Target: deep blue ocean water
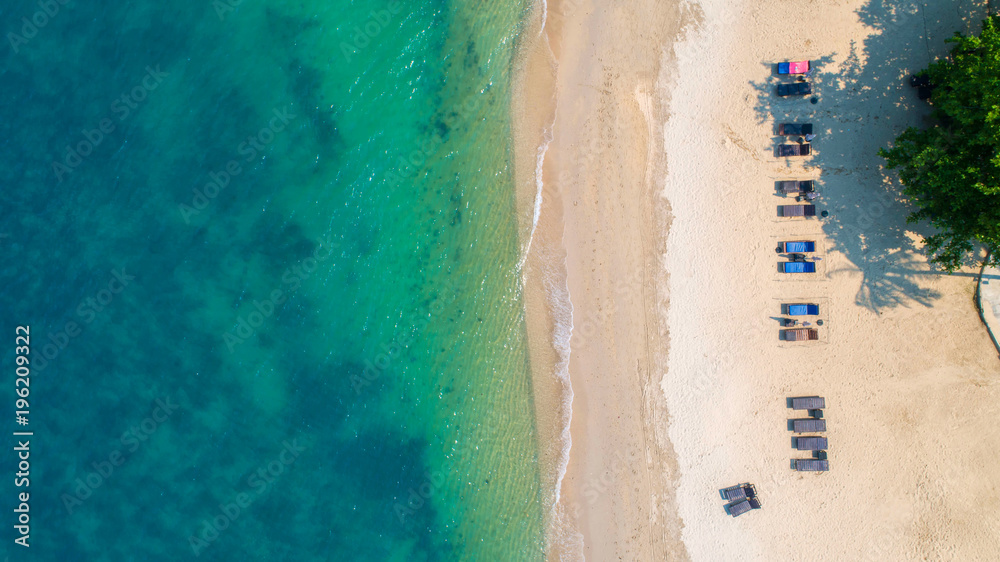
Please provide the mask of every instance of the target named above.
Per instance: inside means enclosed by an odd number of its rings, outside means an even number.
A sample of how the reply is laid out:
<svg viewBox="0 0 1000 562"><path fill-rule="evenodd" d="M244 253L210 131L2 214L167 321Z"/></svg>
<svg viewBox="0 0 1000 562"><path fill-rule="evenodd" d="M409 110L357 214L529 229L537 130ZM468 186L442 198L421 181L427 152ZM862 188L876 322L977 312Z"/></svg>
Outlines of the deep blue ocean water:
<svg viewBox="0 0 1000 562"><path fill-rule="evenodd" d="M510 71L526 6L522 2L185 0L89 3L53 1L0 5L2 89L0 111L0 239L6 262L2 269L2 427L7 429L0 500L3 552L13 560L538 560L543 554L543 521L518 265L519 247L510 153ZM15 328L30 325L31 380L27 426L15 423ZM30 550L14 544L19 492L30 492ZM30 484L15 487L18 431L30 431Z"/></svg>

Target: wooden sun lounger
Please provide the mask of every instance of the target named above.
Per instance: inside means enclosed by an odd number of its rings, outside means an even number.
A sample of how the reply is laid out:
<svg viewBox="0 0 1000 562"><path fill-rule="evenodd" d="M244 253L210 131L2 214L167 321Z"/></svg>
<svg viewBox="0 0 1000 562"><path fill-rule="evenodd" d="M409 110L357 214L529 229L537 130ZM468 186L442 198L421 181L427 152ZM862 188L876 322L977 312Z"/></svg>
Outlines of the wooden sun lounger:
<svg viewBox="0 0 1000 562"><path fill-rule="evenodd" d="M813 124L801 124L785 123L783 124L779 124L779 135L807 135L813 133Z"/></svg>
<svg viewBox="0 0 1000 562"><path fill-rule="evenodd" d="M721 498L727 501L736 501L756 497L756 491L754 486L749 483L746 483L734 486L720 490Z"/></svg>
<svg viewBox="0 0 1000 562"><path fill-rule="evenodd" d="M811 85L809 82L793 82L795 83L783 84L778 84L776 91L777 95L782 97L791 96L802 96L812 94Z"/></svg>
<svg viewBox="0 0 1000 562"><path fill-rule="evenodd" d="M813 451L824 450L828 448L828 439L824 437L800 437L796 439L796 450L804 450Z"/></svg>
<svg viewBox="0 0 1000 562"><path fill-rule="evenodd" d="M815 205L783 205L778 207L779 211L779 216L784 217L812 217L816 216L816 209Z"/></svg>
<svg viewBox="0 0 1000 562"><path fill-rule="evenodd" d="M812 397L796 397L791 399L792 408L798 410L820 409L825 408L825 399L822 397L814 396Z"/></svg>
<svg viewBox="0 0 1000 562"><path fill-rule="evenodd" d="M789 181L778 181L778 188L783 194L800 193L808 193L814 191L814 180L793 180Z"/></svg>
<svg viewBox="0 0 1000 562"><path fill-rule="evenodd" d="M794 433L807 433L822 432L826 431L826 420L822 419L797 419L792 420L793 430Z"/></svg>
<svg viewBox="0 0 1000 562"><path fill-rule="evenodd" d="M800 471L817 471L821 472L829 470L829 464L828 460L806 459L795 459L795 470Z"/></svg>
<svg viewBox="0 0 1000 562"><path fill-rule="evenodd" d="M760 509L761 506L759 500L752 498L729 504L725 508L727 513L734 517L736 517L742 514L750 511L754 509Z"/></svg>
<svg viewBox="0 0 1000 562"><path fill-rule="evenodd" d="M807 328L799 328L797 329L792 329L782 330L782 339L785 341L801 341L818 340L818 330Z"/></svg>
<svg viewBox="0 0 1000 562"><path fill-rule="evenodd" d="M801 156L809 155L811 151L810 144L808 143L796 143L792 144L781 144L778 148L778 153L780 157Z"/></svg>

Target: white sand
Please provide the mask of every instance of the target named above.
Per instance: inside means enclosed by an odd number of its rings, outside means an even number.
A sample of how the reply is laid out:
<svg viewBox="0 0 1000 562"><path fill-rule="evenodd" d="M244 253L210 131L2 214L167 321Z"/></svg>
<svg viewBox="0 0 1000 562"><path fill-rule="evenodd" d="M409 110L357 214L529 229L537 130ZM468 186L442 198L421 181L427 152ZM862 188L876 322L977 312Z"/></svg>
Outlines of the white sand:
<svg viewBox="0 0 1000 562"><path fill-rule="evenodd" d="M669 435L679 462L678 506L687 552L693 560L994 560L1000 556L1000 467L993 452L1000 446L1000 363L973 306L974 269L949 277L929 268L915 241L923 228L905 224L906 208L886 194L886 174L876 153L908 124L919 124L926 111L903 78L947 51L942 40L956 30L975 31L985 10L968 1L895 1L892 15L867 0L814 1L804 0L763 1L704 0L690 7L702 20L676 48L679 68L661 79L673 86L666 140L668 174L664 193L673 213L664 266L669 276L669 359L662 385L670 416ZM825 395L831 472L801 475L789 469L789 459L808 456L793 450L785 419L796 417L785 405L786 396ZM776 205L790 202L774 195L773 180L817 178L821 181L819 205L832 213L825 221L776 219ZM775 98L770 63L799 57L824 61L814 81L820 103ZM804 300L824 305L823 341L792 344L777 341L779 303ZM816 239L823 249L820 274L795 279L776 273L775 243L781 239ZM812 121L819 130L814 158L791 160L774 158L775 123L788 118ZM717 489L746 481L755 482L765 508L734 519L724 514Z"/></svg>

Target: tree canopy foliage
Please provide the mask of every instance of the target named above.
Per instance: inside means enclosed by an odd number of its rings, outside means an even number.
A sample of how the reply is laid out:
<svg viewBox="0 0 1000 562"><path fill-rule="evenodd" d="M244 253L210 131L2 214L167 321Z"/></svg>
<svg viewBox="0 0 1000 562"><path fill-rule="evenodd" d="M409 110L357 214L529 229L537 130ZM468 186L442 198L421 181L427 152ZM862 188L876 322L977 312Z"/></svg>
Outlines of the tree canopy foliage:
<svg viewBox="0 0 1000 562"><path fill-rule="evenodd" d="M979 243L988 250L989 261L996 265L1000 256L1000 116L1000 15L984 20L982 32L977 36L958 33L946 41L954 44L949 57L936 61L918 76L929 78L935 125L925 129L909 128L898 137L891 148L879 150L889 169L898 169L904 193L919 209L908 217L908 222L929 221L938 231L924 240L932 261L951 272L959 268Z"/></svg>

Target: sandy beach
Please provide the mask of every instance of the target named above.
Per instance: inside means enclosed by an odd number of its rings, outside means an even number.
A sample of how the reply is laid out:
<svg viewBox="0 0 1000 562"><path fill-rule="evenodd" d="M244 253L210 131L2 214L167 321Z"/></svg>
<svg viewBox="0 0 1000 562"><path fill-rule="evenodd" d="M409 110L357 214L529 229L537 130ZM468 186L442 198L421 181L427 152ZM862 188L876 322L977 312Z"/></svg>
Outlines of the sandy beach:
<svg viewBox="0 0 1000 562"><path fill-rule="evenodd" d="M526 297L540 432L544 444L542 463L564 479L546 483L556 491L559 500L552 517L550 560L682 559L681 528L674 499L675 459L667 437L666 401L658 386L666 362L665 281L661 260L669 224L668 207L660 194L665 176L662 127L667 93L658 80L682 20L676 4L644 0L614 3L570 0L548 3L544 29L529 57L524 99L532 100L518 112L536 133L518 144L528 147L517 162L524 200L541 201L525 267ZM546 148L541 168L536 168L539 145ZM569 434L562 432L572 415Z"/></svg>
<svg viewBox="0 0 1000 562"><path fill-rule="evenodd" d="M524 98L539 110L517 165L524 194L536 189L533 164L544 154L540 212L522 211L538 218L525 266L525 287L540 432L545 466L565 467L565 478L548 483L558 492L549 557L553 560L814 560L989 560L1000 550L998 470L987 452L1000 444L1000 429L991 423L1000 408L1000 360L972 305L976 269L946 275L929 266L918 242L926 227L906 224L907 208L877 152L907 126L921 124L929 112L904 79L948 51L943 40L956 31L977 32L986 3L844 0L835 2L704 0L694 3L580 1L550 2L533 69L547 80L529 80ZM809 456L792 449L788 396L825 396L830 472L806 475L790 470L790 459ZM822 311L817 342L779 342L780 304L786 302L818 302ZM780 219L776 207L796 200L776 194L775 180L816 179L823 219ZM777 98L773 62L810 58L816 101ZM778 273L775 246L782 240L816 240L817 272L796 277ZM778 122L811 122L818 132L811 157L792 159L776 157ZM724 513L718 489L743 482L755 483L764 508L734 519ZM571 417L569 436L560 430Z"/></svg>
<svg viewBox="0 0 1000 562"><path fill-rule="evenodd" d="M681 472L677 494L685 545L692 559L810 559L802 545L826 558L860 560L988 560L1000 549L995 510L1000 501L996 484L1000 472L984 452L1000 444L1000 431L991 421L998 410L1000 362L972 304L976 269L949 276L929 267L918 243L923 226L905 224L906 206L897 201L898 188L876 153L908 125L921 123L928 109L905 84L905 77L947 52L943 40L957 30L974 32L986 11L967 2L901 2L891 11L880 3L858 0L820 4L803 1L760 4L702 1L702 21L677 48L679 67L666 128L668 171L665 193L674 213L665 265L670 274L670 354L663 387L671 417L670 434ZM831 471L822 475L790 472L788 459L806 456L793 451L785 419L797 417L785 405L786 396L825 395ZM779 343L777 320L781 301L820 302L826 319L818 342ZM795 202L774 195L774 180L818 179L818 207L831 213L823 220L778 219L775 206ZM812 78L819 103L775 97L771 63L790 58L818 61ZM801 279L777 273L776 242L791 239L815 240L822 250L818 273ZM792 160L774 157L777 122L812 122L818 130L813 157ZM765 508L732 521L724 516L716 489L746 481L756 483Z"/></svg>

